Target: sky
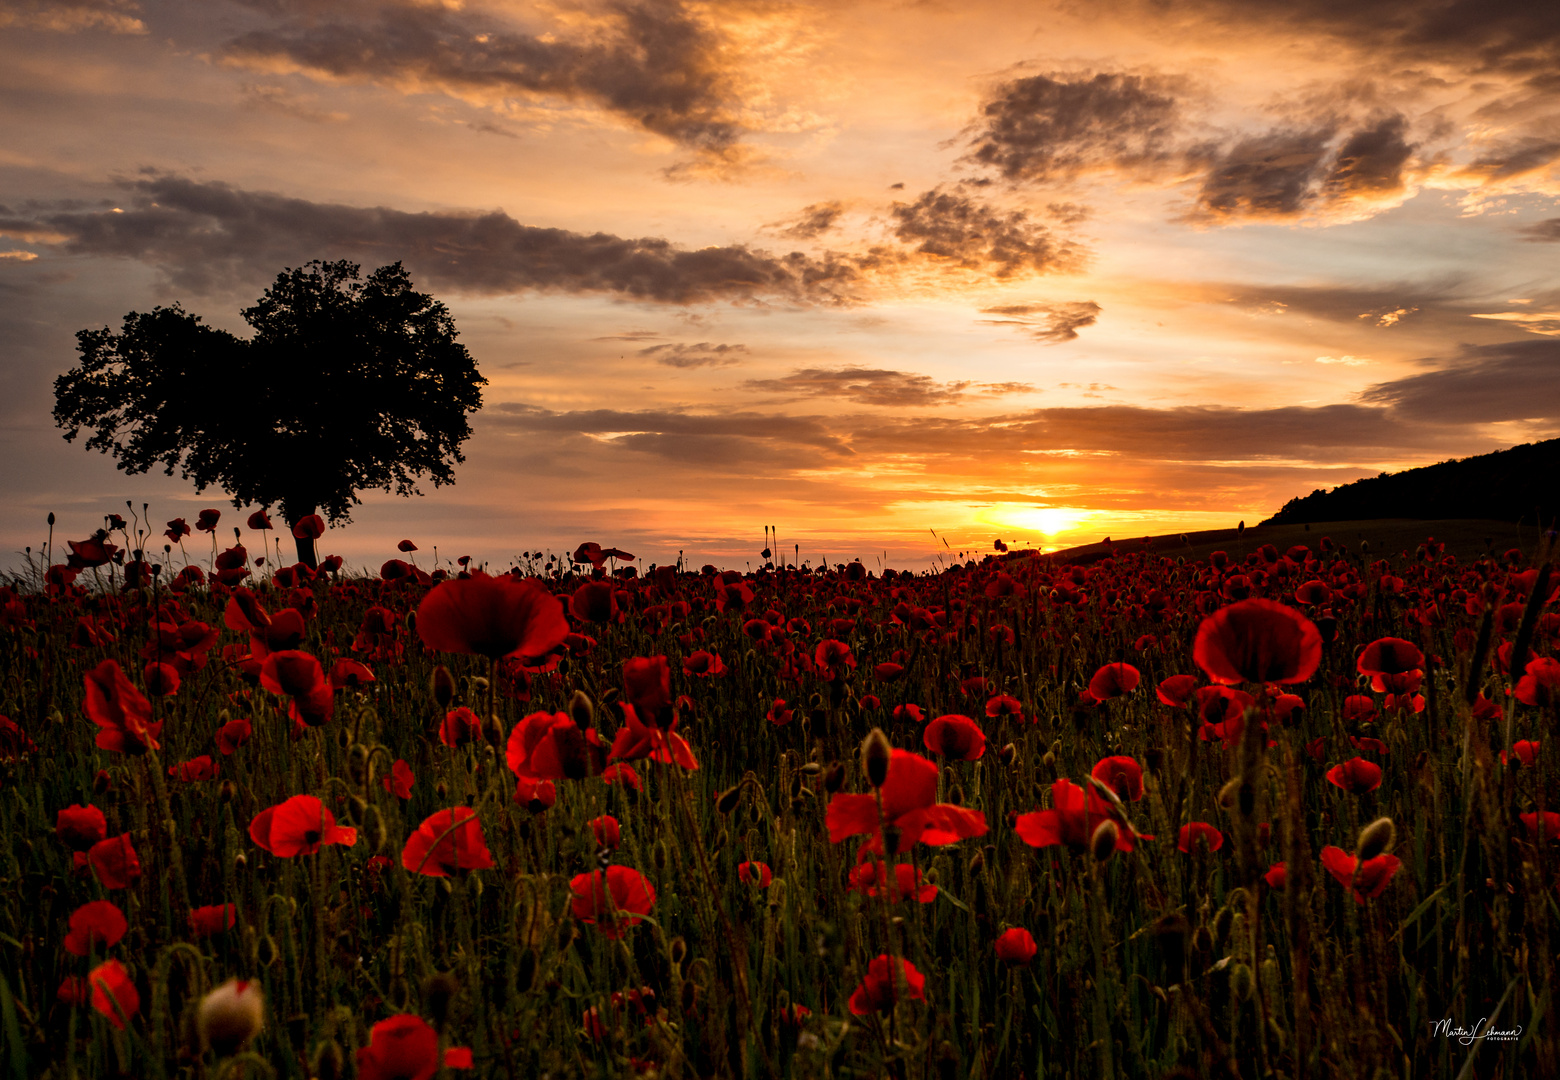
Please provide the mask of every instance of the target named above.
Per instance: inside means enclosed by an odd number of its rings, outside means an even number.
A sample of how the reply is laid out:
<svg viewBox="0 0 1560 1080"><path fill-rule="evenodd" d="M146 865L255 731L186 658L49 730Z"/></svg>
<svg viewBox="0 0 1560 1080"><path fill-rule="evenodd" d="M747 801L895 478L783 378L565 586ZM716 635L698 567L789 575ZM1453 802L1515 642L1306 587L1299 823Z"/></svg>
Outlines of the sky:
<svg viewBox="0 0 1560 1080"><path fill-rule="evenodd" d="M657 562L755 566L769 525L787 557L920 569L1003 542L1043 548L1257 522L1314 488L1560 435L1560 6L1516 0L943 2L733 0L518 3L442 0L0 0L0 565L41 547L53 511L57 540L84 537L129 501L157 524L213 506L239 526L250 509L160 470L128 477L53 424L53 380L78 361L75 333L174 302L229 331L282 270L321 258L406 266L416 286L445 302L488 384L454 483L405 499L371 490L321 548L376 568L404 537L432 556L495 561L597 541Z"/></svg>

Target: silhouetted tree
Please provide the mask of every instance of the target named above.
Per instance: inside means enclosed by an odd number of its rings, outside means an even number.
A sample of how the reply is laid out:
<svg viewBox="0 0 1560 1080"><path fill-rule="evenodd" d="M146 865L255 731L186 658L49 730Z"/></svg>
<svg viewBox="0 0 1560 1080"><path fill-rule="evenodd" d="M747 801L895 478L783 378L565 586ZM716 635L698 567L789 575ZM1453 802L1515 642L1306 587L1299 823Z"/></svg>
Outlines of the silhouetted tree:
<svg viewBox="0 0 1560 1080"><path fill-rule="evenodd" d="M168 476L177 468L201 490L211 485L225 491L236 505L278 506L289 526L316 512L343 522L365 488L417 494L416 479L426 476L437 487L454 481L453 465L465 461L459 446L472 434L466 417L480 407L482 379L444 304L415 290L401 263L383 266L361 281L356 263L315 261L283 272L255 305L241 312L255 333L247 340L207 325L177 304L126 314L119 334L107 328L77 332L81 364L56 379L54 418L72 442L83 427L94 429L85 446L114 455L121 470L134 475L162 463ZM314 542L298 539L299 560L315 564Z"/></svg>

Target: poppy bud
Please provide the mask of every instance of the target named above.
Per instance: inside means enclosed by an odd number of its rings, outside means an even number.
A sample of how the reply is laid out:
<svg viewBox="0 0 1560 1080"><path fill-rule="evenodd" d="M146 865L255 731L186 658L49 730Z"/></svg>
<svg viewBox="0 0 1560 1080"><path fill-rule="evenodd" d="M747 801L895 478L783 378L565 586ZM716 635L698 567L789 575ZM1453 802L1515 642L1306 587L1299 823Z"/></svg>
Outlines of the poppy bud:
<svg viewBox="0 0 1560 1080"><path fill-rule="evenodd" d="M1056 764L1056 755L1052 752L1048 751L1041 759L1041 763L1046 775L1054 777Z"/></svg>
<svg viewBox="0 0 1560 1080"><path fill-rule="evenodd" d="M589 696L584 691L576 689L568 701L567 712L581 730L591 727L594 723L595 717L594 704Z"/></svg>
<svg viewBox="0 0 1560 1080"><path fill-rule="evenodd" d="M236 786L230 778L221 782L219 789L219 797L222 803L231 803L236 794Z"/></svg>
<svg viewBox="0 0 1560 1080"><path fill-rule="evenodd" d="M93 790L95 794L100 795L105 794L111 790L113 786L112 779L106 770L100 769L95 776L93 784Z"/></svg>
<svg viewBox="0 0 1560 1080"><path fill-rule="evenodd" d="M345 1075L345 1054L339 1043L334 1039L326 1039L317 1046L313 1055L311 1065L314 1080L338 1080Z"/></svg>
<svg viewBox="0 0 1560 1080"><path fill-rule="evenodd" d="M821 765L816 762L809 762L802 765L799 770L800 773L810 776L817 776L822 770Z"/></svg>
<svg viewBox="0 0 1560 1080"><path fill-rule="evenodd" d="M825 777L824 787L827 792L831 794L837 793L843 786L846 778L846 770L843 763L835 762L829 769Z"/></svg>
<svg viewBox="0 0 1560 1080"><path fill-rule="evenodd" d="M1366 862L1379 856L1394 846L1396 840L1394 823L1391 818L1385 816L1375 820L1362 830L1358 838L1356 856L1360 862Z"/></svg>
<svg viewBox="0 0 1560 1080"><path fill-rule="evenodd" d="M672 939L669 949L670 960L675 968L681 969L687 956L687 945L684 937L678 936Z"/></svg>
<svg viewBox="0 0 1560 1080"><path fill-rule="evenodd" d="M1013 742L1004 745L999 752L999 759L1004 766L1012 766L1016 758L1017 748Z"/></svg>
<svg viewBox="0 0 1560 1080"><path fill-rule="evenodd" d="M56 524L56 515L51 511L47 516L47 524L52 527Z"/></svg>
<svg viewBox="0 0 1560 1080"><path fill-rule="evenodd" d="M892 748L886 736L881 729L874 727L862 744L862 756L865 770L870 784L875 788L881 788L886 780L892 753Z"/></svg>
<svg viewBox="0 0 1560 1080"><path fill-rule="evenodd" d="M983 853L977 852L968 862L967 872L971 877L978 874L984 869L985 861Z"/></svg>
<svg viewBox="0 0 1560 1080"><path fill-rule="evenodd" d="M256 962L259 967L264 968L274 965L280 958L280 951L276 941L272 935L268 934L261 938L257 946L256 955Z"/></svg>
<svg viewBox="0 0 1560 1080"><path fill-rule="evenodd" d="M369 805L364 815L364 828L370 844L370 850L376 852L383 849L387 840L387 832L382 813L376 805Z"/></svg>
<svg viewBox="0 0 1560 1080"><path fill-rule="evenodd" d="M1103 862L1110 858L1116 848L1119 838L1119 828L1113 820L1105 819L1095 829L1090 842L1091 852L1096 862Z"/></svg>
<svg viewBox="0 0 1560 1080"><path fill-rule="evenodd" d="M1230 990L1241 1002L1249 1001L1255 990L1255 979L1249 966L1243 963L1238 963L1232 966L1230 974Z"/></svg>
<svg viewBox="0 0 1560 1080"><path fill-rule="evenodd" d="M949 803L955 806L962 806L964 801L965 795L964 791L961 785L954 785L949 794Z"/></svg>
<svg viewBox="0 0 1560 1080"><path fill-rule="evenodd" d="M725 848L729 842L729 833L723 828L716 836L712 845L711 854L717 854Z"/></svg>
<svg viewBox="0 0 1560 1080"><path fill-rule="evenodd" d="M668 862L668 852L663 840L658 839L655 843L652 849L652 862L658 872L664 872Z"/></svg>
<svg viewBox="0 0 1560 1080"><path fill-rule="evenodd" d="M691 1014L695 1008L697 997L697 986L692 980L685 980L682 986L680 997L681 1008L684 1014Z"/></svg>
<svg viewBox="0 0 1560 1080"><path fill-rule="evenodd" d="M1233 807L1237 800L1239 790L1243 782L1242 778L1237 776L1229 781L1219 790L1216 801L1221 808L1227 810Z"/></svg>
<svg viewBox="0 0 1560 1080"><path fill-rule="evenodd" d="M517 965L516 982L517 991L522 994L528 992L534 984L538 961L536 949L528 947L522 952Z"/></svg>
<svg viewBox="0 0 1560 1080"><path fill-rule="evenodd" d="M716 802L716 811L723 815L728 815L737 807L742 791L742 784L738 785L719 795Z"/></svg>
<svg viewBox="0 0 1560 1080"><path fill-rule="evenodd" d="M449 791L447 783L441 780L436 786L436 793L440 802L445 802L448 798Z"/></svg>
<svg viewBox="0 0 1560 1080"><path fill-rule="evenodd" d="M808 703L810 710L821 709L823 702L821 695L816 692L810 695Z"/></svg>
<svg viewBox="0 0 1560 1080"><path fill-rule="evenodd" d="M436 1031L442 1031L447 1021L451 1002L459 990L459 984L451 972L441 972L430 976L423 984L423 996L425 1011L431 1018Z"/></svg>
<svg viewBox="0 0 1560 1080"><path fill-rule="evenodd" d="M204 996L197 1009L197 1029L204 1045L209 1046L219 1058L231 1056L262 1029L264 1014L264 998L258 981L230 979Z"/></svg>
<svg viewBox="0 0 1560 1080"><path fill-rule="evenodd" d="M338 730L335 737L335 741L340 749L344 750L348 748L351 742L351 733L344 727Z"/></svg>
<svg viewBox="0 0 1560 1080"><path fill-rule="evenodd" d="M456 683L452 674L443 664L435 666L430 677L430 693L438 707L442 709L447 709L454 698L456 690Z"/></svg>
<svg viewBox="0 0 1560 1080"><path fill-rule="evenodd" d="M247 857L243 852L239 852L234 859L234 866L236 871L241 872L247 868Z"/></svg>

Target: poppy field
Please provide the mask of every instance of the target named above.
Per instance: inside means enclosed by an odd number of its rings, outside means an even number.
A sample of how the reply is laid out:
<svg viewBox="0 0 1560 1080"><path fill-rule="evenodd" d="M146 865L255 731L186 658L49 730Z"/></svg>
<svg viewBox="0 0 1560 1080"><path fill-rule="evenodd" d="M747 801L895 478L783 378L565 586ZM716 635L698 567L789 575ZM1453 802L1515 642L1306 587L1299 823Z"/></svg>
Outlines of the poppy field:
<svg viewBox="0 0 1560 1080"><path fill-rule="evenodd" d="M653 565L591 542L563 557L527 552L510 568L432 561L409 540L376 573L346 573L339 559L283 567L217 541L218 511L170 524L162 557L140 519L37 553L0 593L0 1069L12 1077L260 1078L607 1077L1511 1077L1560 1075L1554 999L1560 785L1549 762L1560 703L1560 619L1549 545L1459 557L1434 540L1383 554L1316 540L1281 551L1254 536L1200 559L1125 544L1086 564L1006 550L929 574L766 563L754 572Z"/></svg>

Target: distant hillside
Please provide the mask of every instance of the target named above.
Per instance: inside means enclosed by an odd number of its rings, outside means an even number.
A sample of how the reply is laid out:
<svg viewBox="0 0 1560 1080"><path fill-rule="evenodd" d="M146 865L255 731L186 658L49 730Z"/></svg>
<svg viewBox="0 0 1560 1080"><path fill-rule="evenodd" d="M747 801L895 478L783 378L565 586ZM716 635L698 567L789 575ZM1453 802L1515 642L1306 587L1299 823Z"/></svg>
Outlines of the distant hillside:
<svg viewBox="0 0 1560 1080"><path fill-rule="evenodd" d="M1560 511L1560 438L1487 454L1360 480L1328 491L1317 490L1307 496L1293 499L1263 525L1393 518L1435 519L1470 518L1550 524Z"/></svg>

